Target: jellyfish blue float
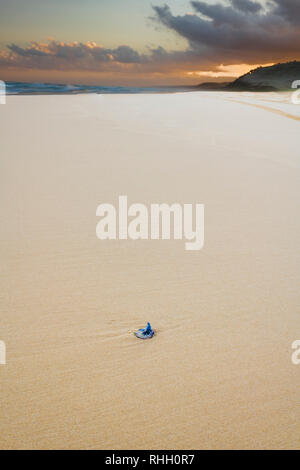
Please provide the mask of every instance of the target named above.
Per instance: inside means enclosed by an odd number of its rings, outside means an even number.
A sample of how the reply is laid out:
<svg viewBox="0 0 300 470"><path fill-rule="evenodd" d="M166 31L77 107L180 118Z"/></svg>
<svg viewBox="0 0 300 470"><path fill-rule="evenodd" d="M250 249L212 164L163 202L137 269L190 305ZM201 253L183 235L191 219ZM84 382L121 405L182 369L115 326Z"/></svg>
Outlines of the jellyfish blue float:
<svg viewBox="0 0 300 470"><path fill-rule="evenodd" d="M136 337L140 338L141 339L149 339L153 337L154 335L154 331L151 326L149 322L148 321L147 327L142 329L140 329L134 333Z"/></svg>

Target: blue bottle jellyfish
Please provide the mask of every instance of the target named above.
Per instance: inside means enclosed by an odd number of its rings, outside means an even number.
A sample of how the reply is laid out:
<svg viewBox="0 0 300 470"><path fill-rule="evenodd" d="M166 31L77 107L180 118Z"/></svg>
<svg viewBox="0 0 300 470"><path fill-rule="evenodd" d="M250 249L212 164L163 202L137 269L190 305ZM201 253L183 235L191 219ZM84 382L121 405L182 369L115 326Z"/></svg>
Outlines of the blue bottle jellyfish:
<svg viewBox="0 0 300 470"><path fill-rule="evenodd" d="M151 327L150 323L148 321L147 327L143 329L140 329L134 333L136 337L140 338L141 339L148 339L153 337L154 335L154 331Z"/></svg>

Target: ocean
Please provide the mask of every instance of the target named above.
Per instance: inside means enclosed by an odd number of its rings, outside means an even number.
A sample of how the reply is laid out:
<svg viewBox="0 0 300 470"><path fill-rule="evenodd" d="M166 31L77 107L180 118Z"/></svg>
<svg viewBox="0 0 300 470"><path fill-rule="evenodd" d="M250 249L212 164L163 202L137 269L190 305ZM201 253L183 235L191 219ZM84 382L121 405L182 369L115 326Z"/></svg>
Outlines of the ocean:
<svg viewBox="0 0 300 470"><path fill-rule="evenodd" d="M180 91L191 91L195 89L194 87L184 86L175 86L169 87L165 86L157 87L120 87L99 86L64 84L37 83L19 82L6 82L6 92L8 95L43 94L89 94L93 93L100 94L128 94L151 93L172 93Z"/></svg>

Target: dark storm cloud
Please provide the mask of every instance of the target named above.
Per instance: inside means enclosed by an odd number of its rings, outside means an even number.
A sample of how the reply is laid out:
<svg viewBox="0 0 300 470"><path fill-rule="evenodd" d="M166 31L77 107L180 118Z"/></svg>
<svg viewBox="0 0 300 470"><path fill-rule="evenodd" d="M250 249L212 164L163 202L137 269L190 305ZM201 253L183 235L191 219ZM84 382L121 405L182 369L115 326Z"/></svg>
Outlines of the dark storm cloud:
<svg viewBox="0 0 300 470"><path fill-rule="evenodd" d="M251 0L231 0L231 2L234 7L235 8L241 11L248 13L256 13L261 10L262 10L262 5L259 3L255 2Z"/></svg>
<svg viewBox="0 0 300 470"><path fill-rule="evenodd" d="M299 27L300 5L300 0L275 0L269 3L265 10L260 3L249 0L232 0L226 5L220 3L210 4L203 1L192 1L191 4L194 10L194 14L188 14L180 16L174 16L168 5L153 7L156 14L156 20L169 29L174 31L189 42L189 50L194 52L195 56L206 60L210 57L213 60L224 62L265 63L291 57L295 58L300 57L300 31Z"/></svg>
<svg viewBox="0 0 300 470"><path fill-rule="evenodd" d="M276 15L280 16L285 19L292 24L295 24L300 25L300 1L298 0L273 0L273 1L276 5L274 12Z"/></svg>

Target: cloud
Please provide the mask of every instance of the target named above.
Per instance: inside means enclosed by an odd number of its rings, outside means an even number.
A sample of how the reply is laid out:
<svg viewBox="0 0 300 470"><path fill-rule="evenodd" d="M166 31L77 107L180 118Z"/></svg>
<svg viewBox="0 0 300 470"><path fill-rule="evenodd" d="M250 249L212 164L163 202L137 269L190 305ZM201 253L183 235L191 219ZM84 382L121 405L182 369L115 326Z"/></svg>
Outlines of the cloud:
<svg viewBox="0 0 300 470"><path fill-rule="evenodd" d="M262 4L251 0L232 0L226 5L220 3L210 4L203 1L191 1L194 13L175 17L168 5L153 7L158 22L187 40L189 44L188 50L200 61L212 60L213 62L232 63L245 62L250 64L260 62L264 63L284 59L300 57L299 45L300 39L300 7L299 0L275 0L269 1L267 9L263 8Z"/></svg>
<svg viewBox="0 0 300 470"><path fill-rule="evenodd" d="M0 51L0 65L5 65L9 67L17 67L47 69L66 70L76 69L99 70L103 68L116 67L121 67L130 64L137 64L146 63L149 59L144 55L140 54L130 47L126 45L122 45L114 49L105 48L93 42L80 43L76 41L71 43L60 42L53 39L47 43L40 43L34 42L26 47L21 47L15 44L11 44L7 45L7 49Z"/></svg>
<svg viewBox="0 0 300 470"><path fill-rule="evenodd" d="M261 4L251 0L232 0L231 2L234 8L235 8L246 13L256 13L262 10L262 6Z"/></svg>
<svg viewBox="0 0 300 470"><path fill-rule="evenodd" d="M300 25L300 7L299 0L273 0L276 6L274 10L275 14L282 17L287 20L290 24Z"/></svg>
<svg viewBox="0 0 300 470"><path fill-rule="evenodd" d="M34 42L33 46L26 49L20 47L14 44L8 46L8 49L17 56L25 57L40 56L38 57L45 56L46 56L46 53L41 50L38 49L38 45Z"/></svg>
<svg viewBox="0 0 300 470"><path fill-rule="evenodd" d="M142 74L177 74L182 76L185 72L214 71L219 72L220 65L249 64L263 64L300 58L300 0L270 0L262 5L261 0L227 0L227 3L216 0L215 4L194 0L190 2L193 12L182 15L175 15L167 4L153 7L154 15L152 19L168 30L176 33L188 43L185 50L168 51L162 47L148 48L147 53L141 53L127 45L121 45L115 48L106 48L94 42L61 42L52 38L45 43L34 42L22 47L16 44L8 44L6 48L0 50L0 67L9 70L17 69L28 70L48 70L64 72L72 71L106 73L133 74L142 76Z"/></svg>

